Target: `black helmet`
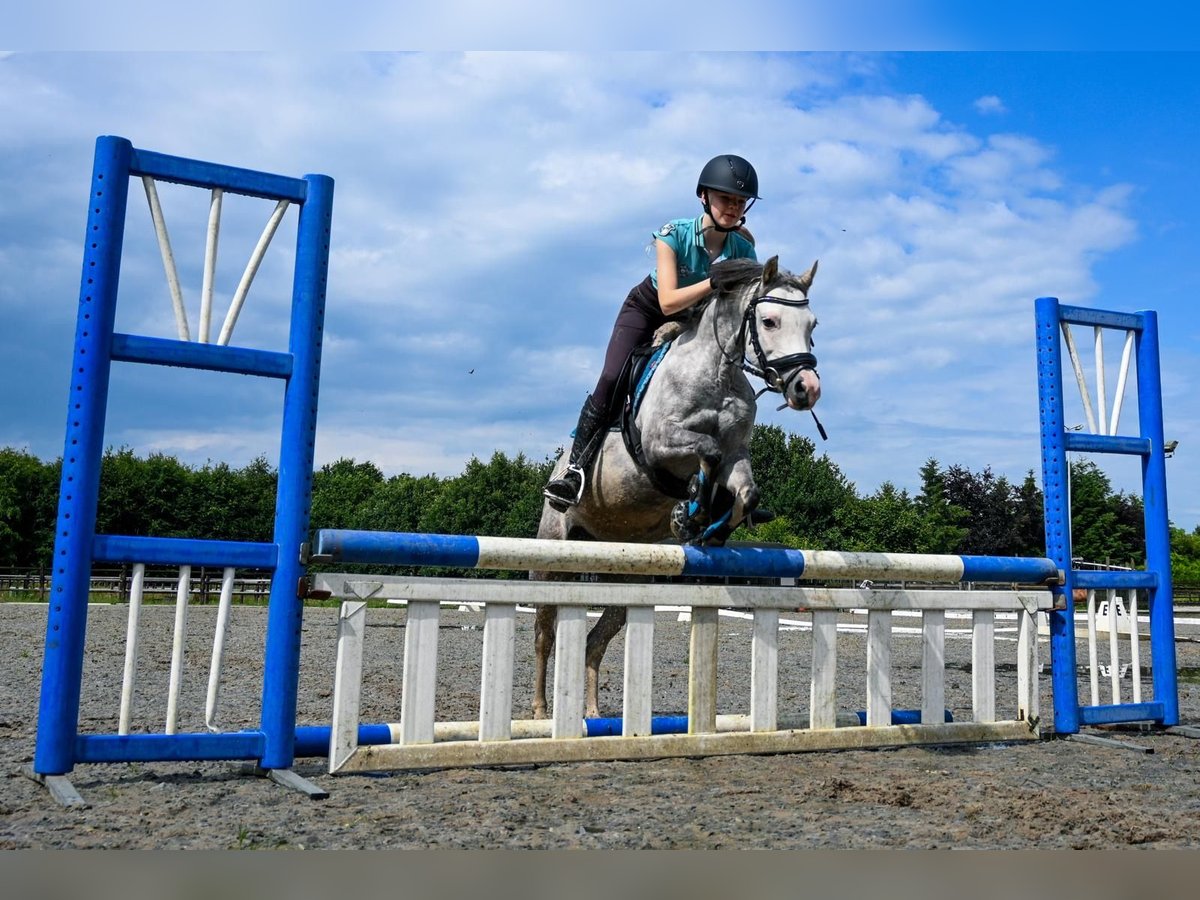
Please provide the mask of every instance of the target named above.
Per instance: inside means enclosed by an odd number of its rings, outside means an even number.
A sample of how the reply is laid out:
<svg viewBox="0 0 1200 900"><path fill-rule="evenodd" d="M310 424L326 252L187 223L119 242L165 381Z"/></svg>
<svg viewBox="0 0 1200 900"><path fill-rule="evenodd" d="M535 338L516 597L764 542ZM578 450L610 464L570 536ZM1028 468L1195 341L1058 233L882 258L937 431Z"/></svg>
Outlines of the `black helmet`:
<svg viewBox="0 0 1200 900"><path fill-rule="evenodd" d="M758 199L758 179L755 169L747 160L739 156L729 154L715 157L704 166L699 177L696 190L697 196L701 195L704 187L748 198Z"/></svg>

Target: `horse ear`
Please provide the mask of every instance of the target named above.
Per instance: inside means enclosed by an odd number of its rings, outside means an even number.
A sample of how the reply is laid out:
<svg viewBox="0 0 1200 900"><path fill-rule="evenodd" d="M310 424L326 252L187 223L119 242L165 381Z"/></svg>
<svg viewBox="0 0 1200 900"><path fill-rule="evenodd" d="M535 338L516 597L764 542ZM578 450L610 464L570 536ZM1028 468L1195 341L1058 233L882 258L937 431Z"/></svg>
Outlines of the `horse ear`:
<svg viewBox="0 0 1200 900"><path fill-rule="evenodd" d="M763 268L761 276L761 283L764 288L777 278L778 272L778 256L776 255L767 260Z"/></svg>
<svg viewBox="0 0 1200 900"><path fill-rule="evenodd" d="M814 261L810 269L799 278L799 283L802 290L806 295L810 288L814 279L818 266L818 261Z"/></svg>

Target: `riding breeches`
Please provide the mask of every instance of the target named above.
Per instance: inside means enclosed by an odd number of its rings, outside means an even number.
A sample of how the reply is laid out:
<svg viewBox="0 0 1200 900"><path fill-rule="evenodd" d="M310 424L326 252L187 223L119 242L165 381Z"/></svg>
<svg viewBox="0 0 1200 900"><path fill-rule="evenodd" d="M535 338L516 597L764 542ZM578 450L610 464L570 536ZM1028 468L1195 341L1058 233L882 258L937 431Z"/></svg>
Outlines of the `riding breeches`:
<svg viewBox="0 0 1200 900"><path fill-rule="evenodd" d="M669 319L658 308L657 294L648 278L632 289L618 312L606 353L603 368L592 395L592 401L598 409L611 410L615 386L631 353L637 346L649 342L656 329Z"/></svg>

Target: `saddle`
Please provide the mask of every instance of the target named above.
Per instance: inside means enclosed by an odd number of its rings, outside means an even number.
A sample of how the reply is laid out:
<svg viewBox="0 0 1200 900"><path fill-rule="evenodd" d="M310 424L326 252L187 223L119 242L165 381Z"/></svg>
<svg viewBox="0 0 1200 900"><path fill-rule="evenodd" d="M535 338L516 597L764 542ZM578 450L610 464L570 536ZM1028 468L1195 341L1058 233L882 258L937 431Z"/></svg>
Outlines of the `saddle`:
<svg viewBox="0 0 1200 900"><path fill-rule="evenodd" d="M651 379L659 363L673 345L669 340L658 345L642 344L632 351L623 368L614 391L614 407L617 397L622 401L618 419L618 411L610 408L610 419L615 427L619 427L627 450L639 468L645 473L656 489L667 496L681 500L689 498L688 481L664 470L655 469L648 464L643 449L640 431L635 422L635 417Z"/></svg>

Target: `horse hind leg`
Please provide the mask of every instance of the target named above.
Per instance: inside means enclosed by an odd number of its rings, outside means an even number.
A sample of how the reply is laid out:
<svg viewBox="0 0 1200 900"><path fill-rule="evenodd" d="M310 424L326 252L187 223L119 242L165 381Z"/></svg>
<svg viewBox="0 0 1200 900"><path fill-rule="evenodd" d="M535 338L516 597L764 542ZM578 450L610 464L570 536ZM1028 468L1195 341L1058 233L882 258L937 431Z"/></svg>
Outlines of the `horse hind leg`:
<svg viewBox="0 0 1200 900"><path fill-rule="evenodd" d="M600 666L604 655L610 642L626 624L626 607L606 607L597 623L588 633L585 652L586 668L585 718L596 718L600 716L598 699Z"/></svg>
<svg viewBox="0 0 1200 900"><path fill-rule="evenodd" d="M547 715L547 704L546 693L548 661L554 649L557 614L557 606L542 606L537 609L535 617L535 681L532 711L533 719L545 719Z"/></svg>

